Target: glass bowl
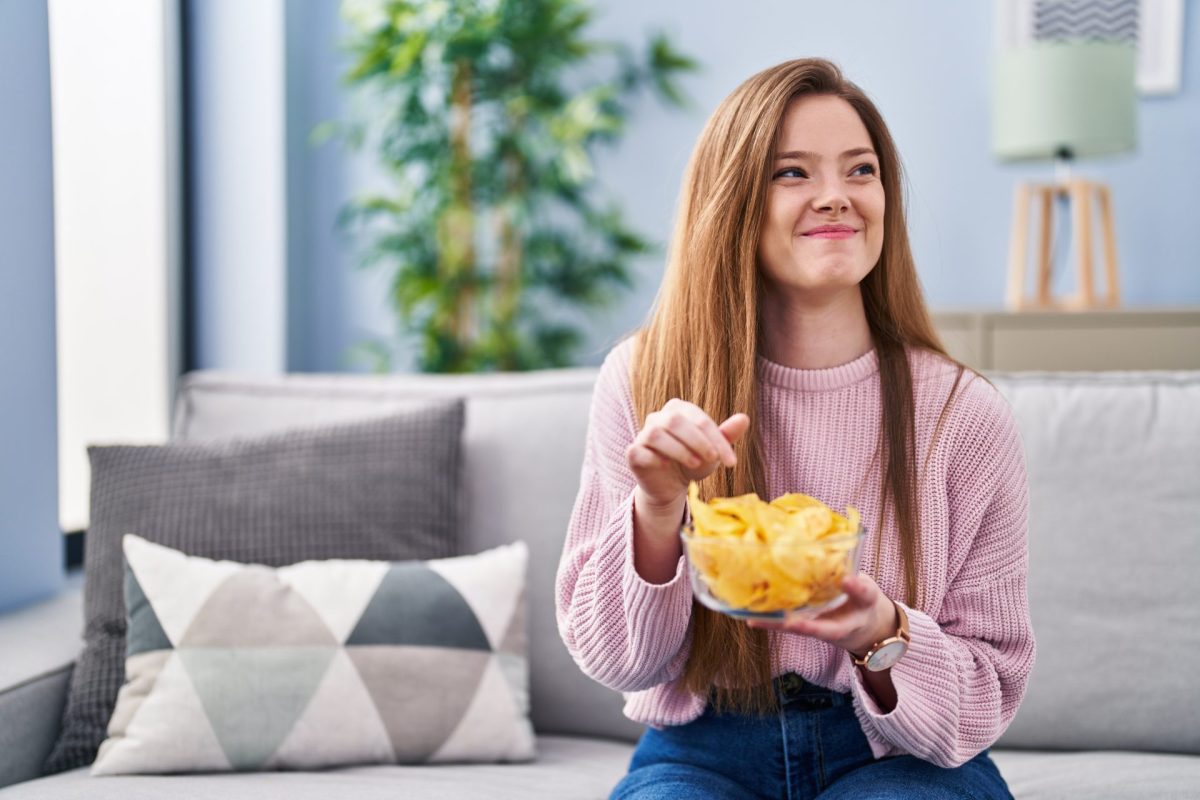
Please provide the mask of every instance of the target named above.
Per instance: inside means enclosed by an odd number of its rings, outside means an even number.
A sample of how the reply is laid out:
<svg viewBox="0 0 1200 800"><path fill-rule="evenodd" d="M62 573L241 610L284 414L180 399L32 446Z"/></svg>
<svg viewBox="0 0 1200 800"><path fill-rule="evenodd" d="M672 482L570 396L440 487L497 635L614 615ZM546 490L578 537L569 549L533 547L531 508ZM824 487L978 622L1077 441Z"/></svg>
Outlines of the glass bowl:
<svg viewBox="0 0 1200 800"><path fill-rule="evenodd" d="M736 538L696 535L691 524L683 526L680 534L687 560L693 594L706 607L739 619L781 620L792 616L813 616L841 605L847 597L841 588L842 579L857 572L859 551L865 531L861 526L857 532L804 541L778 539L771 543L761 541L752 534L746 538Z"/></svg>

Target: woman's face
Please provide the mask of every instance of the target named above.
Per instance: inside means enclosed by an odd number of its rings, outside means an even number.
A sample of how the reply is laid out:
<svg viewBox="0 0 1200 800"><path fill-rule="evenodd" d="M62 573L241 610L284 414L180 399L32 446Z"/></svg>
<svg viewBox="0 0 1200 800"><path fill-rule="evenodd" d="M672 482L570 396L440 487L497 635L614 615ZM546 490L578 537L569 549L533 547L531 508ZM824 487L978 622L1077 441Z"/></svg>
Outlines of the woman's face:
<svg viewBox="0 0 1200 800"><path fill-rule="evenodd" d="M758 245L759 264L768 285L777 290L792 290L813 298L858 285L878 261L882 250L885 197L879 174L879 161L865 126L852 106L841 98L825 95L808 95L793 100L786 109L779 134L766 203L766 214Z"/></svg>

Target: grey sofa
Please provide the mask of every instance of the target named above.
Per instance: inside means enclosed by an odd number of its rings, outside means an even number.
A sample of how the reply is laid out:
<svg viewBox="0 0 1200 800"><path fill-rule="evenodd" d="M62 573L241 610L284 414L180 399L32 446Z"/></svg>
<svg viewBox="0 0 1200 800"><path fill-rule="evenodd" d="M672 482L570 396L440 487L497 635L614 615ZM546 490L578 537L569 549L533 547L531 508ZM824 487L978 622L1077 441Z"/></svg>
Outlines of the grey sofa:
<svg viewBox="0 0 1200 800"><path fill-rule="evenodd" d="M1025 443L1031 480L1030 599L1040 652L1025 703L993 754L1017 798L1200 797L1200 685L1189 666L1200 658L1200 605L1191 601L1200 567L1200 373L1027 374L990 376L1014 406ZM553 607L554 573L576 490L595 369L574 369L515 375L421 376L294 375L263 378L208 372L189 374L181 386L173 435L178 441L220 438L378 414L432 396L459 395L468 399L465 441L469 551L520 538L530 545L531 704L540 757L530 765L374 766L305 773L90 778L86 769L38 778L40 765L55 736L81 628L79 577L50 602L0 617L0 787L0 800L39 798L279 797L434 798L603 798L624 771L640 728L621 715L622 698L583 677L557 637Z"/></svg>

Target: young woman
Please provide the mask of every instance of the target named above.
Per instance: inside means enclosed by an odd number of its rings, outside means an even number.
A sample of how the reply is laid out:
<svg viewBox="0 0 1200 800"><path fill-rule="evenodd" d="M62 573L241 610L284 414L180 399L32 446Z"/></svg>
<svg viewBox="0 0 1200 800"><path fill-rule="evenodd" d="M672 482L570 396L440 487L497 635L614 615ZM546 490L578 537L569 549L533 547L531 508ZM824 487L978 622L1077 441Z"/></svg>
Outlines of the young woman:
<svg viewBox="0 0 1200 800"><path fill-rule="evenodd" d="M710 118L687 168L666 275L648 325L608 354L596 384L580 486L556 581L559 632L581 668L596 681L626 694L625 714L649 726L613 798L1009 797L1006 785L986 753L1017 712L1035 656L1026 595L1027 482L1022 447L1009 407L989 383L946 356L922 299L905 226L899 156L877 107L830 62L805 58L766 69L735 89ZM805 492L839 509L856 506L867 528L858 573L843 582L848 602L811 620L747 624L696 604L689 587L679 534L690 480L700 481L704 497Z"/></svg>

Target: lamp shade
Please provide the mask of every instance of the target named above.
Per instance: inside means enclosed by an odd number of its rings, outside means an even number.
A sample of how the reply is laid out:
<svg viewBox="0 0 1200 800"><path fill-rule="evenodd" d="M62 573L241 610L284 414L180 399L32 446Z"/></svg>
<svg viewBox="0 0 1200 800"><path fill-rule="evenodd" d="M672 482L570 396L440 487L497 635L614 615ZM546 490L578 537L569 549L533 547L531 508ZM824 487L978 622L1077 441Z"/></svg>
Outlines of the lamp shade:
<svg viewBox="0 0 1200 800"><path fill-rule="evenodd" d="M993 116L993 150L999 158L1007 160L1050 159L1065 150L1074 158L1116 153L1134 149L1136 141L1135 47L1130 43L1094 42L1043 42L997 53Z"/></svg>

